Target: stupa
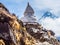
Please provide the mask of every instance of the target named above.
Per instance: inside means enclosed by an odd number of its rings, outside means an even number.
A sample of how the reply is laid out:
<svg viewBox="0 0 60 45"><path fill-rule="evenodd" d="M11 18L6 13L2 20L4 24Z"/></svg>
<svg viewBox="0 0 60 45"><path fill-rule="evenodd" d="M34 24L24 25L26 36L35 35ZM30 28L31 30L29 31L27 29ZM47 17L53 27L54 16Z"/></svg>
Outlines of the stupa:
<svg viewBox="0 0 60 45"><path fill-rule="evenodd" d="M29 3L28 2L26 9L24 13L24 17L23 17L20 19L23 23L24 25L28 24L30 26L34 25L34 26L38 24L36 19L34 15L34 11L32 7L31 7Z"/></svg>

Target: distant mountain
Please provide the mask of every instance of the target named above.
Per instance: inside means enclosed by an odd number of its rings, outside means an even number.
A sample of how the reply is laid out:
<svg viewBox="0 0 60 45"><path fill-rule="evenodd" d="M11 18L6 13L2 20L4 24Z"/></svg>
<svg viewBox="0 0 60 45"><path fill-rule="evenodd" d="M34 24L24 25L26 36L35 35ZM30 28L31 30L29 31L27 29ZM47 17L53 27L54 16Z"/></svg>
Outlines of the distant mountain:
<svg viewBox="0 0 60 45"><path fill-rule="evenodd" d="M54 19L59 17L49 11L46 11L43 15L39 20L43 18L49 17Z"/></svg>
<svg viewBox="0 0 60 45"><path fill-rule="evenodd" d="M58 37L57 38L60 42L60 37Z"/></svg>

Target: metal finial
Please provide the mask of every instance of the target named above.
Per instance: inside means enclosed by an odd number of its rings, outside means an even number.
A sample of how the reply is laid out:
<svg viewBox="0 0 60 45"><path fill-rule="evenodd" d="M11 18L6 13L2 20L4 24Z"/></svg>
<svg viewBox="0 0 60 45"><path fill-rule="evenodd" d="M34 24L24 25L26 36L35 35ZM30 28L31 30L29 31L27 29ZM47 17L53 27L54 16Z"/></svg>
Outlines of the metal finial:
<svg viewBox="0 0 60 45"><path fill-rule="evenodd" d="M29 3L28 1L28 5L29 7Z"/></svg>

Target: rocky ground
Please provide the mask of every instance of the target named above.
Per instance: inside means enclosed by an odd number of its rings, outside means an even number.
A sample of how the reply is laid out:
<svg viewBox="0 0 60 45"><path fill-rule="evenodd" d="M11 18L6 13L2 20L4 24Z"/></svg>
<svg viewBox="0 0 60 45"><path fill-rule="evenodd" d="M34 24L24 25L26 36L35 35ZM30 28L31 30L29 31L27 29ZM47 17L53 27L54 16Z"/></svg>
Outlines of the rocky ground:
<svg viewBox="0 0 60 45"><path fill-rule="evenodd" d="M28 27L22 24L24 23L18 19L15 14L8 13L10 12L5 8L3 4L0 3L0 45L60 45L59 41L56 39L55 34L53 31L49 30L43 29L41 25L39 24L36 28L34 27L30 28L32 27Z"/></svg>

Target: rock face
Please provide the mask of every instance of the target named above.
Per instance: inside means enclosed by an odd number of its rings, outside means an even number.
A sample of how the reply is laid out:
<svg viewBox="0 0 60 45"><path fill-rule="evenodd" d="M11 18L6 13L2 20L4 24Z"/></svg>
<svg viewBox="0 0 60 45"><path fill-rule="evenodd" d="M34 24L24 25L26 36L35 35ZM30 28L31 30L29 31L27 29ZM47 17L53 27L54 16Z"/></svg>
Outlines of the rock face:
<svg viewBox="0 0 60 45"><path fill-rule="evenodd" d="M0 4L0 45L60 45L58 41L54 35L56 34L53 32L54 31L43 29L43 27L39 24L38 23L35 25L31 24L28 24L24 25L23 22L18 19L15 15L10 13L1 2ZM32 25L32 27L30 26ZM26 13L26 12L25 11L25 13ZM34 13L34 12L33 11L33 13ZM28 28L28 26L29 26L29 27Z"/></svg>
<svg viewBox="0 0 60 45"><path fill-rule="evenodd" d="M1 39L6 43L4 44L9 45L11 43L9 42L16 44L16 40L18 39L14 39L18 37L16 35L15 32L18 34L16 31L16 30L20 30L20 25L17 18L15 17L17 16L15 16L8 11L5 6L1 3L0 4L0 39Z"/></svg>

